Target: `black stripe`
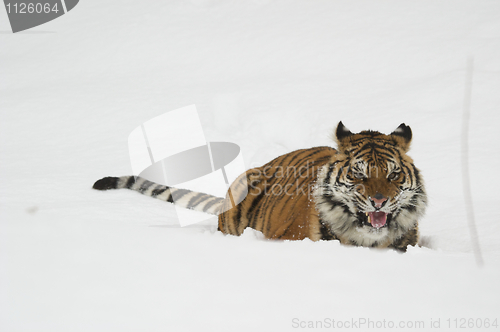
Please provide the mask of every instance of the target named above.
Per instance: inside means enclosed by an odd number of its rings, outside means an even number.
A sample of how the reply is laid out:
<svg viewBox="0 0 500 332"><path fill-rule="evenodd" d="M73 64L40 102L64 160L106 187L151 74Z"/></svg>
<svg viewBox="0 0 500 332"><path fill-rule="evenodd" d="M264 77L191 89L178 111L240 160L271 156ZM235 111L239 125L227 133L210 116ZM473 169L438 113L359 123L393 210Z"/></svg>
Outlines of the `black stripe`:
<svg viewBox="0 0 500 332"><path fill-rule="evenodd" d="M369 142L371 143L368 143L364 145L355 152L355 154L358 154L367 151L365 150L370 150L370 151L374 149L374 145L376 144Z"/></svg>
<svg viewBox="0 0 500 332"><path fill-rule="evenodd" d="M327 186L328 185L330 184L330 180L331 174L333 171L335 164L335 163L329 165L329 169L325 178L324 182Z"/></svg>
<svg viewBox="0 0 500 332"><path fill-rule="evenodd" d="M124 187L129 189L134 185L135 181L135 176L130 176L125 185L126 186Z"/></svg>
<svg viewBox="0 0 500 332"><path fill-rule="evenodd" d="M371 137L362 137L355 139L351 141L351 144L361 144L361 141L366 140L371 141L375 141L378 143L393 145L396 145L396 142L392 143L392 141L388 141L385 139L381 138L377 138L377 136L384 136L384 134L378 133L375 135L371 135ZM367 134L365 133L359 133L362 134Z"/></svg>
<svg viewBox="0 0 500 332"><path fill-rule="evenodd" d="M328 202L330 206L330 207L331 212L333 210L337 207L341 207L346 214L351 214L351 213L348 206L346 204L335 200L330 199L326 202Z"/></svg>
<svg viewBox="0 0 500 332"><path fill-rule="evenodd" d="M295 161L294 160L298 158L303 152L299 153L298 153L293 156L290 161L287 162L288 165L293 164L291 163Z"/></svg>
<svg viewBox="0 0 500 332"><path fill-rule="evenodd" d="M162 186L162 188L158 188L153 190L151 194L152 197L155 197L160 195L166 191L170 187Z"/></svg>
<svg viewBox="0 0 500 332"><path fill-rule="evenodd" d="M403 169L407 170L408 175L410 182L410 187L412 188L414 187L413 182L413 175L410 168L406 165L403 162L402 167Z"/></svg>
<svg viewBox="0 0 500 332"><path fill-rule="evenodd" d="M206 194L202 193L198 193L191 198L187 204L187 207L192 208L193 208L200 203L201 199L206 196L209 196Z"/></svg>
<svg viewBox="0 0 500 332"><path fill-rule="evenodd" d="M328 229L321 220L319 221L321 226L320 228L321 236L321 240L333 240L337 239L335 235Z"/></svg>
<svg viewBox="0 0 500 332"><path fill-rule="evenodd" d="M241 222L242 208L242 204L239 204L236 206L237 210L236 218L232 224L233 227L234 225L234 230L233 234L237 235L241 235L239 234L238 233L238 229Z"/></svg>
<svg viewBox="0 0 500 332"><path fill-rule="evenodd" d="M414 171L415 179L416 177L416 182L417 186L420 186L421 184L420 172L419 171L413 164L411 164Z"/></svg>
<svg viewBox="0 0 500 332"><path fill-rule="evenodd" d="M204 212L207 212L210 208L211 207L222 199L223 198L216 197L212 197L214 198L207 203L206 204L203 209Z"/></svg>
<svg viewBox="0 0 500 332"><path fill-rule="evenodd" d="M264 197L265 196L264 193L262 193L252 201L252 203L247 212L247 218L250 219L248 220L253 219L250 226L251 228L255 229L257 218L252 218L252 215L255 209L260 203L261 201Z"/></svg>
<svg viewBox="0 0 500 332"><path fill-rule="evenodd" d="M257 220L261 219L261 216L265 215L265 214L267 210L267 204L259 204L259 205L255 213L255 219ZM270 185L266 182L264 186L262 188L263 192L266 196L268 195L264 193L267 193L269 188L270 188ZM259 230L266 234L268 234L264 232L265 220L267 219L263 218L262 217L263 222L262 223L262 229ZM263 203L269 203L269 200L267 200Z"/></svg>
<svg viewBox="0 0 500 332"><path fill-rule="evenodd" d="M171 197L169 197L173 199L173 201L177 201L178 200L187 194L191 193L191 191L190 190L182 189L175 189L175 190L173 193L171 190Z"/></svg>
<svg viewBox="0 0 500 332"><path fill-rule="evenodd" d="M350 161L350 159L346 159L344 164L340 167L339 172L338 172L336 177L335 184L340 184L340 178L342 174L344 171L344 169L346 166ZM349 167L347 165L346 178L348 175L349 171ZM329 180L327 184L331 183L330 182Z"/></svg>
<svg viewBox="0 0 500 332"><path fill-rule="evenodd" d="M377 154L382 157L386 157L385 158L392 161L394 158L395 160L395 156L391 154L384 152L378 152Z"/></svg>
<svg viewBox="0 0 500 332"><path fill-rule="evenodd" d="M146 191L153 185L155 185L156 184L148 180L146 180L141 184L140 188L137 191L141 192L139 193L144 193Z"/></svg>
<svg viewBox="0 0 500 332"><path fill-rule="evenodd" d="M357 153L356 155L356 159L361 159L365 160L363 158L366 156L371 154L371 151L364 151L366 152Z"/></svg>
<svg viewBox="0 0 500 332"><path fill-rule="evenodd" d="M404 209L412 213L414 213L415 212L417 208L413 205L408 205L404 206ZM409 201L412 203L413 203L414 199L413 198Z"/></svg>
<svg viewBox="0 0 500 332"><path fill-rule="evenodd" d="M167 202L172 203L174 203L173 198L173 196L171 192L170 192L169 196L167 200Z"/></svg>

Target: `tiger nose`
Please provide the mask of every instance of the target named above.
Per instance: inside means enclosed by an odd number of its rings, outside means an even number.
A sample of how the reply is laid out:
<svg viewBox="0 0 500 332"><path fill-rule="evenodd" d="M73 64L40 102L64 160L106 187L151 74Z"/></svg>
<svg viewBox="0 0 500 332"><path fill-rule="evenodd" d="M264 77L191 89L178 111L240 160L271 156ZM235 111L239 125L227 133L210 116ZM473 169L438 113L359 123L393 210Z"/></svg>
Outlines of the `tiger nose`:
<svg viewBox="0 0 500 332"><path fill-rule="evenodd" d="M381 208L383 205L387 200L388 199L381 194L382 193L377 193L374 197L370 197L371 202L372 200L372 206L373 204L375 208Z"/></svg>

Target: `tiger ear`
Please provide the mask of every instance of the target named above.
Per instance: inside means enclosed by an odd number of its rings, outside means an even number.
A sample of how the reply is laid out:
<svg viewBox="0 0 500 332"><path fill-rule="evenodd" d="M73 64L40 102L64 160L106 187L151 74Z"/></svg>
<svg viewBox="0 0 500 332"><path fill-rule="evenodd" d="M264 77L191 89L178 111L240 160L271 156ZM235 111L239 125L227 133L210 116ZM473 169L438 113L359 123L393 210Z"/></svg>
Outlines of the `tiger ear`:
<svg viewBox="0 0 500 332"><path fill-rule="evenodd" d="M400 147L402 147L405 152L409 150L410 145L412 137L412 133L411 128L403 123L399 126L399 127L390 134L396 141Z"/></svg>
<svg viewBox="0 0 500 332"><path fill-rule="evenodd" d="M345 127L341 121L340 121L335 131L335 139L337 143L337 148L341 153L345 153L346 148L348 145L350 141L349 139L353 134L350 130Z"/></svg>
<svg viewBox="0 0 500 332"><path fill-rule="evenodd" d="M350 136L354 134L353 133L343 125L342 121L340 121L336 129L336 130L335 134L337 139L339 142L345 138Z"/></svg>

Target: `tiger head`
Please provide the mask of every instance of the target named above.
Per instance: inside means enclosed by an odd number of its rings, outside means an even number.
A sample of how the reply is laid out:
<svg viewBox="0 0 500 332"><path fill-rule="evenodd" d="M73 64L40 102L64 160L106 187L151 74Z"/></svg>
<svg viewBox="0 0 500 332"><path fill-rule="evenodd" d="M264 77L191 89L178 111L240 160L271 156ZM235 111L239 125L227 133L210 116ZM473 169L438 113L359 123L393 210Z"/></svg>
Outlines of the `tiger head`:
<svg viewBox="0 0 500 332"><path fill-rule="evenodd" d="M370 130L354 134L340 122L334 135L339 149L330 162L325 166L320 174L315 195L316 204L322 221L342 242L364 246L388 246L407 232L416 228L418 219L423 215L426 204L426 194L422 178L412 159L407 155L412 137L411 129L403 123L389 135Z"/></svg>

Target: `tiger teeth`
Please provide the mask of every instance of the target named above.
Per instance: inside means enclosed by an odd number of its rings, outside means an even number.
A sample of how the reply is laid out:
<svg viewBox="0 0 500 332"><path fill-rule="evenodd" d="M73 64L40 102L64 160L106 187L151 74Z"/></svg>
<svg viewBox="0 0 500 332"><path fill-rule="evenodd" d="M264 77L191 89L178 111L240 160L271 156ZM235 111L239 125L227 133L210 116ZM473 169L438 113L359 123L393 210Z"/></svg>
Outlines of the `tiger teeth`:
<svg viewBox="0 0 500 332"><path fill-rule="evenodd" d="M367 222L370 224L371 224L371 220L369 214L370 213L366 213L367 218Z"/></svg>

